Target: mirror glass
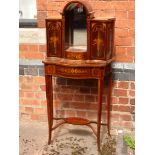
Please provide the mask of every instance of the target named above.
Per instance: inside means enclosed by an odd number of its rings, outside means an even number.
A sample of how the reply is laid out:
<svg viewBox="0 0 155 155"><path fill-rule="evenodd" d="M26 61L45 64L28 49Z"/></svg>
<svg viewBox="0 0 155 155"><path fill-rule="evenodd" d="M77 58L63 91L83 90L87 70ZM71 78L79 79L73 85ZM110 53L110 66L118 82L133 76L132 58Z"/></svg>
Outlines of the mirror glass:
<svg viewBox="0 0 155 155"><path fill-rule="evenodd" d="M72 3L66 8L65 13L65 51L81 51L83 52L87 50L87 38L86 21L86 11L83 5L79 3Z"/></svg>

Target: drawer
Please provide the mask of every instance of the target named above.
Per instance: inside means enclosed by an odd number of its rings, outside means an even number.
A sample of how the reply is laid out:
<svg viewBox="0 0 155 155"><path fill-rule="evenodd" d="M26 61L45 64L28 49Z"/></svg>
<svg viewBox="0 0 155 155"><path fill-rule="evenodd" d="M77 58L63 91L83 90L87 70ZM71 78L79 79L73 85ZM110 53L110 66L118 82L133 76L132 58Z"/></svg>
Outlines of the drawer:
<svg viewBox="0 0 155 155"><path fill-rule="evenodd" d="M89 76L91 72L90 68L86 68L76 67L69 67L59 66L55 66L55 73L59 75L67 76L71 77L70 76L74 77L78 76L76 77L81 76Z"/></svg>

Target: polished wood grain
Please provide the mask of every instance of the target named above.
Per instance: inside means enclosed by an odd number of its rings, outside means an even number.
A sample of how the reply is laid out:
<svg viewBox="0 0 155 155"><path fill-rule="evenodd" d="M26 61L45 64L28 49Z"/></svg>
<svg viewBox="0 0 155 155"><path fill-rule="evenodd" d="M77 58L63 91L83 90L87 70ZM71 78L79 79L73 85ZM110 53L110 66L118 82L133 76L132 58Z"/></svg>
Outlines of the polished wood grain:
<svg viewBox="0 0 155 155"><path fill-rule="evenodd" d="M94 18L94 12L92 8L87 1L80 0L76 1L71 1L66 4L61 12L62 18L46 19L46 28L47 50L47 57L43 60L45 72L46 92L47 103L48 125L49 134L48 139L48 144L50 144L52 136L52 131L56 129L65 123L69 124L78 125L85 125L91 128L93 132L97 138L97 147L100 152L100 147L101 139L100 135L101 129L101 125L107 126L108 131L108 135L110 135L110 106L111 102L112 80L112 73L111 64L114 60L114 28L115 18ZM73 117L61 118L57 118L53 117L53 88L52 77L55 76L64 78L79 79L98 79L98 100L97 117L97 121L92 121L85 118ZM73 17L72 16L72 11L66 11L72 3L77 4L81 4L86 11L86 15L87 47L73 47L69 45L73 43L73 30L74 26L72 24ZM108 78L108 82L107 103L107 123L101 123L102 109L102 95L104 88L104 78L107 74ZM59 120L61 121L53 127L53 120ZM97 130L90 125L93 123L97 124ZM69 44L66 44L65 40L67 40ZM70 38L69 38L68 34L71 34ZM67 26L70 29L66 29Z"/></svg>

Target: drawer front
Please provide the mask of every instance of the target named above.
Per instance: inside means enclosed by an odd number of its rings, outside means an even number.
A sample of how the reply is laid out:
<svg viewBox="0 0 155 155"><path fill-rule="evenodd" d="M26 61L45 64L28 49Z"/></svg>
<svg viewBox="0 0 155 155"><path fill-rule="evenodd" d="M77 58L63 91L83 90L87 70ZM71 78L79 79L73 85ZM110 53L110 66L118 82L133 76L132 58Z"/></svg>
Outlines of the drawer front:
<svg viewBox="0 0 155 155"><path fill-rule="evenodd" d="M90 69L88 68L72 67L68 67L60 66L56 66L55 70L56 72L56 74L65 76L69 76L70 78L70 76L74 77L78 76L76 77L81 76L89 76L90 74Z"/></svg>
<svg viewBox="0 0 155 155"><path fill-rule="evenodd" d="M46 65L45 68L45 74L47 75L60 76L64 77L77 78L77 79L80 78L99 78L103 77L103 75L104 69L98 68L93 68L85 67L87 68L79 67L72 67L64 66L50 65Z"/></svg>

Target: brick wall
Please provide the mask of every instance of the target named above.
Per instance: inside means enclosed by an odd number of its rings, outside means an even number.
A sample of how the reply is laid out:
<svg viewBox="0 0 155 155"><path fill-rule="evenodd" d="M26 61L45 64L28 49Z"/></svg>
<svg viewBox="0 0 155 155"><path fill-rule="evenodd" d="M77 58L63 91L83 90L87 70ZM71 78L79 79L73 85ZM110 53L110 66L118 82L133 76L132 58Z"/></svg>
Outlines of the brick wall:
<svg viewBox="0 0 155 155"><path fill-rule="evenodd" d="M111 16L116 17L115 35L116 55L116 61L112 64L113 70L113 79L112 102L111 109L112 123L111 121L112 128L134 128L134 107L135 103L134 86L134 1L128 0L113 1L89 0L90 3L95 11L96 11L95 16ZM47 121L46 110L45 81L44 76L44 69L41 60L45 58L46 54L45 25L45 18L59 15L55 10L61 10L67 1L61 0L37 0L38 16L38 28L32 29L20 29L20 41L19 50L20 66L19 70L20 78L19 76L20 88L20 113L21 119L25 119ZM83 116L90 119L95 119L97 111L96 112L97 104L97 81L93 80L77 80L57 78L53 78L54 86L54 103L55 109L54 114L58 116L58 115L69 116ZM106 97L105 95L107 90L105 86L105 90L103 96L103 121L105 120L106 112L106 107L105 103ZM106 87L106 81L105 84Z"/></svg>

